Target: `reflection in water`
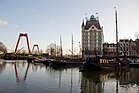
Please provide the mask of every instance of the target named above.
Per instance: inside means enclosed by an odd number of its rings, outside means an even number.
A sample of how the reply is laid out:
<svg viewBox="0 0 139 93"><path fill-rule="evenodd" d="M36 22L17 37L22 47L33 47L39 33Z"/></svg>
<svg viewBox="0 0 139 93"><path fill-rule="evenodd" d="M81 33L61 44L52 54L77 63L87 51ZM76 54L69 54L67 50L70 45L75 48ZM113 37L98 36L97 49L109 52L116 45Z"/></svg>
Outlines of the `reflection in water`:
<svg viewBox="0 0 139 93"><path fill-rule="evenodd" d="M125 92L132 93L138 93L139 89L139 69L131 68L129 69L121 70L121 71L105 72L104 71L98 72L82 72L81 87L81 93L113 93L111 92L116 93L127 93Z"/></svg>
<svg viewBox="0 0 139 93"><path fill-rule="evenodd" d="M72 77L73 79L73 73L72 75L73 71L71 68L71 90L70 88L71 92L69 93L72 93L72 88L73 82Z"/></svg>
<svg viewBox="0 0 139 93"><path fill-rule="evenodd" d="M50 67L50 74L51 72L50 76L55 79L58 78L57 81L58 79L58 84L59 92L57 93L77 93L81 92L79 90L80 85L79 87L80 82L79 81L80 79L79 74L80 76L79 72L80 74L78 66L73 66L69 65L67 66L54 66ZM63 89L65 90L67 91L63 91Z"/></svg>
<svg viewBox="0 0 139 93"><path fill-rule="evenodd" d="M29 64L26 62L21 62L15 61L17 62L12 62L7 63L2 62L2 64L0 64L0 68L2 72L0 75L1 75L0 80L0 93L22 93L24 90L24 93L138 93L139 87L139 70L137 67L136 69L132 68L118 71L110 71L90 72L79 72L79 70L78 66L72 67L74 66L60 66L54 67L48 66L41 64L35 64L31 63Z"/></svg>
<svg viewBox="0 0 139 93"><path fill-rule="evenodd" d="M102 88L104 87L103 84L104 86L103 81L106 81L108 77L108 75L111 73L99 72L84 72L82 73L81 86L81 93L102 93L104 89Z"/></svg>
<svg viewBox="0 0 139 93"><path fill-rule="evenodd" d="M17 82L20 82L21 81L19 77L19 74L17 68L17 64L19 68L20 68L19 63L18 64L16 63L14 63L15 73L16 78ZM23 78L23 81L25 81L27 77L28 71L30 64L29 62L28 64ZM22 68L26 65L24 63L23 62L21 69Z"/></svg>
<svg viewBox="0 0 139 93"><path fill-rule="evenodd" d="M0 75L5 68L6 66L6 63L2 62L1 58L0 61Z"/></svg>
<svg viewBox="0 0 139 93"><path fill-rule="evenodd" d="M130 93L139 93L139 69L131 68L130 69L130 70L122 72L119 77L119 85L121 89L119 93L123 91L121 90L124 90L124 92L131 91Z"/></svg>

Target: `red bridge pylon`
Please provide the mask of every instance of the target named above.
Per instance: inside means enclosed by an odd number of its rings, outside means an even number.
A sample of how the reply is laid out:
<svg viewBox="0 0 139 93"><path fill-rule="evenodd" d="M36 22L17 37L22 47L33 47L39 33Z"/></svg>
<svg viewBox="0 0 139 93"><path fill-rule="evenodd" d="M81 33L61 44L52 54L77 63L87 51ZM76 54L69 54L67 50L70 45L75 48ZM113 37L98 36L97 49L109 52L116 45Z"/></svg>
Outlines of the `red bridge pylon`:
<svg viewBox="0 0 139 93"><path fill-rule="evenodd" d="M35 46L36 48L37 46L38 53L39 55L39 48L38 44L34 44L33 46L32 53L33 54Z"/></svg>
<svg viewBox="0 0 139 93"><path fill-rule="evenodd" d="M29 54L31 54L30 49L29 41L28 36L28 34L26 32L25 34L21 33L20 34L18 38L17 44L16 45L15 52L16 54L19 43L21 37L26 37L27 43Z"/></svg>

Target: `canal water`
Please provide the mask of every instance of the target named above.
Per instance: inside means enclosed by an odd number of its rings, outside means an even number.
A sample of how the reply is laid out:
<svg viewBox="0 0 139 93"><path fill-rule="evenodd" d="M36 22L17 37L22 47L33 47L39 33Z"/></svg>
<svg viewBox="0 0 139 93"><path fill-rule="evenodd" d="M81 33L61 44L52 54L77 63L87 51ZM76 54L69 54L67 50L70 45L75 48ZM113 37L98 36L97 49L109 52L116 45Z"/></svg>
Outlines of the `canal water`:
<svg viewBox="0 0 139 93"><path fill-rule="evenodd" d="M31 63L29 64L24 60L15 60L17 61L11 60L12 61L4 60L0 60L0 93L139 93L139 69L137 68L132 68L119 71L111 71L91 72L79 72L79 67L77 66L55 67L52 67L41 64L35 64Z"/></svg>

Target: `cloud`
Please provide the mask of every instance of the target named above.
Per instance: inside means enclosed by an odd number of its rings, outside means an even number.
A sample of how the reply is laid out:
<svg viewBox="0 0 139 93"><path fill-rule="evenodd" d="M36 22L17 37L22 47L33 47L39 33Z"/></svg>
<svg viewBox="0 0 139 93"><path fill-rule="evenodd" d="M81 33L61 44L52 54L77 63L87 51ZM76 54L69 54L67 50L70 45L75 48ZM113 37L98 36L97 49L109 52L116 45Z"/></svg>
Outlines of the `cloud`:
<svg viewBox="0 0 139 93"><path fill-rule="evenodd" d="M3 25L7 25L8 23L6 20L0 19L0 26Z"/></svg>

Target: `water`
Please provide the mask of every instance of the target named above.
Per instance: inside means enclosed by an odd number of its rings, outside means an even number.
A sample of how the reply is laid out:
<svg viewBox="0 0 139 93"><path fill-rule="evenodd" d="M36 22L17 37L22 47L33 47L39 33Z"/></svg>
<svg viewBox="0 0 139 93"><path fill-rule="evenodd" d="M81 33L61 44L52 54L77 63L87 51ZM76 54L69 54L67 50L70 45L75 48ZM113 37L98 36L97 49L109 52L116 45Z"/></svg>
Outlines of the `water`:
<svg viewBox="0 0 139 93"><path fill-rule="evenodd" d="M13 61L7 61L1 60L0 63L0 93L139 93L139 69L137 68L132 68L124 70L118 72L114 71L88 72L83 72L85 73L79 72L79 71L78 67L70 67L72 66L64 67L51 67L41 64L29 64L25 61L17 61L11 60Z"/></svg>

